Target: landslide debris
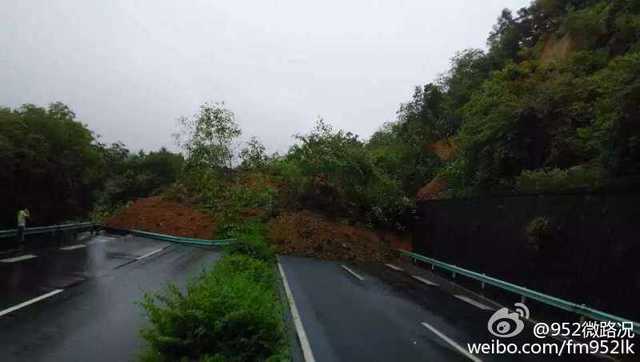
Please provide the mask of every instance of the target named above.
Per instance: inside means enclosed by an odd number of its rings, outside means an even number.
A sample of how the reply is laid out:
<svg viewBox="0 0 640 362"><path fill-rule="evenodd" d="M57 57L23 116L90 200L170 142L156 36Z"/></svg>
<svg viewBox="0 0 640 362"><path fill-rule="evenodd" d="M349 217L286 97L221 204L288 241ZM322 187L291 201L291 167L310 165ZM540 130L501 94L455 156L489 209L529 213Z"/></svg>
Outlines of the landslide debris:
<svg viewBox="0 0 640 362"><path fill-rule="evenodd" d="M305 210L306 211L284 213L270 221L268 225L268 236L277 253L313 257L328 260L344 260L358 262L384 262L394 259L395 254L390 245L396 242L390 234L380 234L361 227L343 224L331 221L321 215Z"/></svg>
<svg viewBox="0 0 640 362"><path fill-rule="evenodd" d="M172 201L166 200L157 196L138 199L106 221L105 225L109 227L124 229L135 229L177 236L207 239L212 239L216 230L216 226L213 218L207 214L197 210L188 205Z"/></svg>

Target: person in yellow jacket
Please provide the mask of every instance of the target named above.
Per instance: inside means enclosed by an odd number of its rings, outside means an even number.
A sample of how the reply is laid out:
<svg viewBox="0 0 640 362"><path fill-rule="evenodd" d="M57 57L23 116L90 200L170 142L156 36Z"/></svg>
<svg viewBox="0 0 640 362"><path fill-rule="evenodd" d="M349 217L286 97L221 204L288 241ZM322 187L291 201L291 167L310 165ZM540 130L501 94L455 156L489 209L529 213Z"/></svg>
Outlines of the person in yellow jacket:
<svg viewBox="0 0 640 362"><path fill-rule="evenodd" d="M24 208L26 209L19 210L17 214L17 238L19 243L23 243L24 241L24 233L26 226L26 219L31 217L28 209Z"/></svg>

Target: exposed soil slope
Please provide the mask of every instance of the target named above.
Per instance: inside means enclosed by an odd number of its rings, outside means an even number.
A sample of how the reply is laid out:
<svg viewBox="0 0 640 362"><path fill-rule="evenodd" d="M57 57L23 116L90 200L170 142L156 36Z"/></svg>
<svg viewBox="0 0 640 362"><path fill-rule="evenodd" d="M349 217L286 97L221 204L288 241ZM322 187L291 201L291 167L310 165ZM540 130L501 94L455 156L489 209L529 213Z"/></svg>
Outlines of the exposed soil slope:
<svg viewBox="0 0 640 362"><path fill-rule="evenodd" d="M172 235L179 236L207 239L212 239L215 231L215 222L210 216L187 205L171 201L165 200L160 197L150 197L137 200L105 222L106 225L114 228L131 229L135 229Z"/></svg>

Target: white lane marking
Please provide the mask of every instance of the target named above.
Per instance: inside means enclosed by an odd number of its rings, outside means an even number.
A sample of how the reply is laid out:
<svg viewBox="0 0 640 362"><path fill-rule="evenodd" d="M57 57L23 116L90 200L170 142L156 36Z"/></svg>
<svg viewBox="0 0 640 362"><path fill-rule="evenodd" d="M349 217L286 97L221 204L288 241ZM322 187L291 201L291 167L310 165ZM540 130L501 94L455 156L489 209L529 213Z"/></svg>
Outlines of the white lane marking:
<svg viewBox="0 0 640 362"><path fill-rule="evenodd" d="M474 300L466 296L462 295L454 295L454 297L470 304L482 310L491 310L494 309L484 304Z"/></svg>
<svg viewBox="0 0 640 362"><path fill-rule="evenodd" d="M352 275L358 279L362 281L364 280L364 277L363 277L356 273L346 266L344 265L342 265L340 266Z"/></svg>
<svg viewBox="0 0 640 362"><path fill-rule="evenodd" d="M4 310L0 311L0 317L20 309L37 302L55 295L60 293L64 290L62 289L57 289L50 292L40 296L24 302Z"/></svg>
<svg viewBox="0 0 640 362"><path fill-rule="evenodd" d="M157 249L141 256L138 257L134 260L140 260L148 257L160 252L164 250L166 248L161 248Z"/></svg>
<svg viewBox="0 0 640 362"><path fill-rule="evenodd" d="M0 262L6 263L10 263L17 262L34 258L38 257L37 256L32 254L25 254L27 255L17 256L19 257L8 258L0 260Z"/></svg>
<svg viewBox="0 0 640 362"><path fill-rule="evenodd" d="M416 275L412 275L412 279L413 278L425 284L432 286L439 286L439 284L426 279L422 277Z"/></svg>
<svg viewBox="0 0 640 362"><path fill-rule="evenodd" d="M103 236L95 236L91 241L87 242L88 245L100 243L105 243L110 241L117 240L118 238Z"/></svg>
<svg viewBox="0 0 640 362"><path fill-rule="evenodd" d="M85 248L87 246L84 244L75 244L77 245L72 245L64 247L61 247L60 250L73 250L81 248Z"/></svg>
<svg viewBox="0 0 640 362"><path fill-rule="evenodd" d="M466 357L475 362L482 362L482 360L468 352L468 351L451 339L436 329L432 326L425 322L421 322L421 324L446 342Z"/></svg>
<svg viewBox="0 0 640 362"><path fill-rule="evenodd" d="M384 264L388 267L394 270L399 271L404 271L404 269L395 265L391 264Z"/></svg>
<svg viewBox="0 0 640 362"><path fill-rule="evenodd" d="M307 362L316 362L314 357L311 349L310 344L305 331L296 305L285 274L283 269L280 263L278 261L278 266L281 277L282 278L291 313L292 317L296 330L302 350L304 359Z"/></svg>

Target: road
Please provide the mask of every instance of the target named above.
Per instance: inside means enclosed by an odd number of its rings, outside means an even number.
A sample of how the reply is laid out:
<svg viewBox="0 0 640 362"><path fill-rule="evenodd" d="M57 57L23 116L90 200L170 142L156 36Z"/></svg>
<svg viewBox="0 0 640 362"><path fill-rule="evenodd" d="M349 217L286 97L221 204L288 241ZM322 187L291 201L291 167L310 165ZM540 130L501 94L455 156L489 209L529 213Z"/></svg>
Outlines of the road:
<svg viewBox="0 0 640 362"><path fill-rule="evenodd" d="M133 361L144 345L138 333L145 322L141 307L136 304L146 292L159 291L168 281L184 287L186 281L219 259L220 252L210 249L178 245L136 237L99 235L81 244L4 256L0 260L0 361ZM567 358L519 355L470 355L466 350L466 343L489 342L496 339L487 330L487 321L499 306L468 292L429 272L405 265L403 271L381 264L356 265L281 255L279 260L286 279L285 287L297 308L297 315L285 316L292 326L296 322L306 336L307 345L300 350L294 333L291 337L293 360L302 360L303 354L310 355L317 361L505 361L572 360ZM540 342L532 338L530 326L525 333L503 342ZM598 360L581 355L573 360Z"/></svg>
<svg viewBox="0 0 640 362"><path fill-rule="evenodd" d="M470 356L461 350L466 350L466 343L490 342L494 337L487 331L487 322L498 306L475 295L452 291L451 286L443 285L446 281L424 271L422 281L413 278L411 273L396 270L384 265L354 265L281 255L279 259L288 283L315 361L490 361L497 360L506 361L573 360L554 356L508 356L504 355L482 356ZM539 342L532 335L530 326L521 335L502 342L526 343ZM591 360L583 355L572 359L582 361ZM427 285L429 281L438 285Z"/></svg>
<svg viewBox="0 0 640 362"><path fill-rule="evenodd" d="M0 361L133 361L144 344L137 332L145 322L141 307L136 304L146 292L158 291L169 281L182 287L190 277L196 275L204 268L211 265L219 256L219 252L202 248L176 245L142 238L99 235L79 245L71 245L62 250L58 248L31 252L26 255L0 260L0 348ZM47 297L12 312L12 308L42 296Z"/></svg>

